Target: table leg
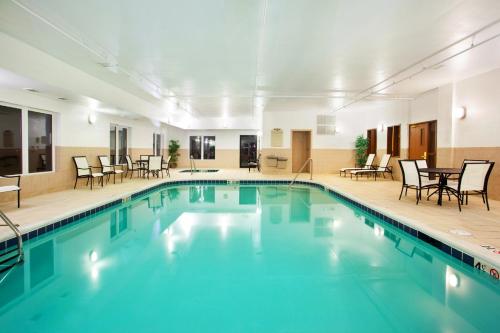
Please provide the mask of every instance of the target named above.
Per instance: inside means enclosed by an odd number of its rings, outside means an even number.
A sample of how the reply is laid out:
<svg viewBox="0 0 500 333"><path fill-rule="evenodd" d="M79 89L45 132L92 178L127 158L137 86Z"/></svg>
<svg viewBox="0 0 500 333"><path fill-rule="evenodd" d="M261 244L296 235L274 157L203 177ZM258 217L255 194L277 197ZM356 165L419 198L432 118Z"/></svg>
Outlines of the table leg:
<svg viewBox="0 0 500 333"><path fill-rule="evenodd" d="M438 194L438 200L437 204L441 206L442 204L442 197L444 186L444 178L442 174L441 173L439 177Z"/></svg>

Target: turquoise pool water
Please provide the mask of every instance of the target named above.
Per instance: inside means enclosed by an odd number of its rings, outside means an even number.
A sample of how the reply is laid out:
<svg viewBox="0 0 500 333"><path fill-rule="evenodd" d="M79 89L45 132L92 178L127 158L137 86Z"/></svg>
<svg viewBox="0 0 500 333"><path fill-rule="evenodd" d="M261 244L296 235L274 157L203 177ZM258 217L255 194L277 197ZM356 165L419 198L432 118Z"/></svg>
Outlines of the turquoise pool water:
<svg viewBox="0 0 500 333"><path fill-rule="evenodd" d="M323 190L307 187L289 189L285 186L180 186L163 189L112 208L26 243L26 261L4 277L0 287L0 332L93 332L430 332L498 332L500 309L500 286L486 275L385 224L377 219L339 201Z"/></svg>

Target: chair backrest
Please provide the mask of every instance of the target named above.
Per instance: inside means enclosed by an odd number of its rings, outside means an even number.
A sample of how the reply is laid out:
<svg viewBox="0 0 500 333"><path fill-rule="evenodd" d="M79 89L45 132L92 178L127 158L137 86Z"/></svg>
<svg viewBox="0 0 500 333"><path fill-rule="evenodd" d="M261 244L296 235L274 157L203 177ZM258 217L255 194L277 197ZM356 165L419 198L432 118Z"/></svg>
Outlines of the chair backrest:
<svg viewBox="0 0 500 333"><path fill-rule="evenodd" d="M420 160L416 160L416 162L418 169L421 169L428 168L428 165L426 160L424 159L418 159ZM420 172L420 175L423 176L427 177L430 175L426 172Z"/></svg>
<svg viewBox="0 0 500 333"><path fill-rule="evenodd" d="M166 165L168 169L169 168L169 164L172 157L172 155L169 155L166 161Z"/></svg>
<svg viewBox="0 0 500 333"><path fill-rule="evenodd" d="M105 155L100 155L98 157L102 170L103 174L104 173L112 172L113 170L112 166L111 168L109 157Z"/></svg>
<svg viewBox="0 0 500 333"><path fill-rule="evenodd" d="M148 161L148 160L150 156L151 155L140 155L140 160L143 161Z"/></svg>
<svg viewBox="0 0 500 333"><path fill-rule="evenodd" d="M390 160L391 156L391 154L384 154L380 162L378 169L378 171L382 171L386 170Z"/></svg>
<svg viewBox="0 0 500 333"><path fill-rule="evenodd" d="M459 185L458 187L459 191L485 191L487 188L488 179L491 172L495 163L493 162L488 162L486 163L464 163L460 176L459 181Z"/></svg>
<svg viewBox="0 0 500 333"><path fill-rule="evenodd" d="M133 166L132 160L130 156L131 155L126 155L125 158L126 158L127 166L128 170L132 170Z"/></svg>
<svg viewBox="0 0 500 333"><path fill-rule="evenodd" d="M488 160L472 159L464 159L462 165L462 169L466 163L487 163L490 161Z"/></svg>
<svg viewBox="0 0 500 333"><path fill-rule="evenodd" d="M415 160L399 160L400 167L402 172L403 180L403 184L406 185L412 186L416 186L420 187L420 178L417 165Z"/></svg>
<svg viewBox="0 0 500 333"><path fill-rule="evenodd" d="M372 153L370 154L369 154L365 163L365 164L364 168L367 169L371 169L371 167L372 167L375 156L376 155Z"/></svg>
<svg viewBox="0 0 500 333"><path fill-rule="evenodd" d="M76 168L77 176L83 176L90 175L90 171L88 162L86 156L74 156L73 159Z"/></svg>
<svg viewBox="0 0 500 333"><path fill-rule="evenodd" d="M162 164L162 156L149 156L148 165L148 170L152 171L161 170Z"/></svg>

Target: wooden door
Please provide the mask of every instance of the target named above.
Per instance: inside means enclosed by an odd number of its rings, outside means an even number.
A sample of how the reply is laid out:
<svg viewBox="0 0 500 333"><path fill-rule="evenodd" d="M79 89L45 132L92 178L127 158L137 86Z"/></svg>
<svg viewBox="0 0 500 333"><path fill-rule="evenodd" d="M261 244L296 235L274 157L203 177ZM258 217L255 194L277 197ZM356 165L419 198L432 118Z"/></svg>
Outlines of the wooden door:
<svg viewBox="0 0 500 333"><path fill-rule="evenodd" d="M436 163L436 143L437 131L436 133L437 126L435 121L426 122L409 125L409 159L426 159L429 167L435 167Z"/></svg>
<svg viewBox="0 0 500 333"><path fill-rule="evenodd" d="M311 131L292 131L292 172L298 172L305 162L310 158L311 146ZM307 165L302 172L309 172L309 165Z"/></svg>
<svg viewBox="0 0 500 333"><path fill-rule="evenodd" d="M376 154L377 152L377 130L375 129L368 129L367 132L368 145L367 154Z"/></svg>

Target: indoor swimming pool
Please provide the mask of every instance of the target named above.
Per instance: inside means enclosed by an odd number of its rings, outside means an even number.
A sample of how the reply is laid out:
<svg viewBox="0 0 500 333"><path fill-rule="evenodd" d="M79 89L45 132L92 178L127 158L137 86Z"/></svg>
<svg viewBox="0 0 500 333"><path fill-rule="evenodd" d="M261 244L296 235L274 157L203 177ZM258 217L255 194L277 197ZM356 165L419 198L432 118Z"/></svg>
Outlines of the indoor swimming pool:
<svg viewBox="0 0 500 333"><path fill-rule="evenodd" d="M273 332L491 332L498 330L500 291L498 281L447 254L318 187L298 185L291 188L281 184L239 185L184 184L173 186L164 186L25 242L25 262L0 277L0 329L1 333L20 332Z"/></svg>

